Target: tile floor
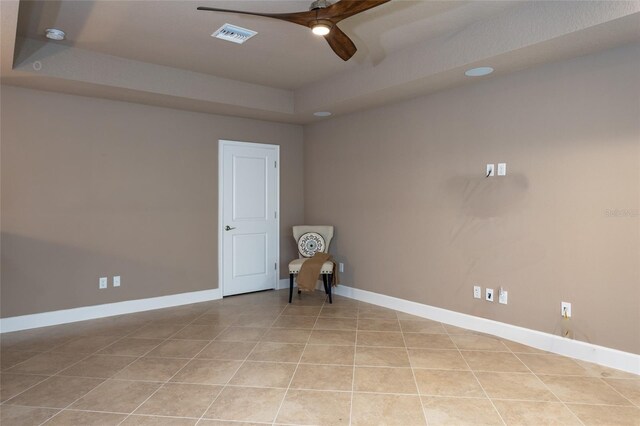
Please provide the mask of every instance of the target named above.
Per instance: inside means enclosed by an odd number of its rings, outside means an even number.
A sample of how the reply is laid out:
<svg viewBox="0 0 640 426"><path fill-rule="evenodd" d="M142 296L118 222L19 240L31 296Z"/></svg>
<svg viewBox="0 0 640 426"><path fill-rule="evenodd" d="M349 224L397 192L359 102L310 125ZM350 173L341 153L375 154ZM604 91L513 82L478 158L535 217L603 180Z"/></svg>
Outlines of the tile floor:
<svg viewBox="0 0 640 426"><path fill-rule="evenodd" d="M2 335L0 366L0 422L4 425L235 425L246 424L347 425L502 425L640 425L640 377L536 350L526 346L336 296L333 305L327 304L322 293L304 294L287 305L287 291L273 291L227 298L223 300Z"/></svg>

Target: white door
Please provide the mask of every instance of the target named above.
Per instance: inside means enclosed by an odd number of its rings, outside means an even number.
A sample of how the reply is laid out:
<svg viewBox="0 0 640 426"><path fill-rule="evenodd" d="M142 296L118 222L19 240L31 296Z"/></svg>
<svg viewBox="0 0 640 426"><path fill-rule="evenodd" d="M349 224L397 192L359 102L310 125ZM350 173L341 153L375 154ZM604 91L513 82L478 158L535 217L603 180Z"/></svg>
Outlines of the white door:
<svg viewBox="0 0 640 426"><path fill-rule="evenodd" d="M279 245L278 180L279 146L221 140L219 145L220 181L219 188L220 218L219 222L220 276L223 296L276 288L278 279Z"/></svg>

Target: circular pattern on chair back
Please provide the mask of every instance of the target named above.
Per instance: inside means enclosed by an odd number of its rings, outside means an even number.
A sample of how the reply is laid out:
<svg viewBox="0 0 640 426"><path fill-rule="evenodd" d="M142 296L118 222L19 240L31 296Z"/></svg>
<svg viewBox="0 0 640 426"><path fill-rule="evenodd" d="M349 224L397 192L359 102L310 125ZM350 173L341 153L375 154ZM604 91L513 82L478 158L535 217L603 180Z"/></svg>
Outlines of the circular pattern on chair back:
<svg viewBox="0 0 640 426"><path fill-rule="evenodd" d="M323 237L319 233L313 232L309 232L302 234L298 241L298 249L300 254L304 257L308 258L313 257L316 252L323 252L325 249L325 242Z"/></svg>

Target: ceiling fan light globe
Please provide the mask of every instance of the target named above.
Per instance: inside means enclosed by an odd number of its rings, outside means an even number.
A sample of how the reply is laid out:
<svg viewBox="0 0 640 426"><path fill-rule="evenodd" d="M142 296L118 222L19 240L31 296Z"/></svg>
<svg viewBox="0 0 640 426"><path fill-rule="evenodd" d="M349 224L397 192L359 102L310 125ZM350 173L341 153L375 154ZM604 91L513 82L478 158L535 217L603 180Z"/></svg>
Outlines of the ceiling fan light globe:
<svg viewBox="0 0 640 426"><path fill-rule="evenodd" d="M328 35L331 29L330 25L324 24L315 24L312 28L312 32L317 35L322 36Z"/></svg>

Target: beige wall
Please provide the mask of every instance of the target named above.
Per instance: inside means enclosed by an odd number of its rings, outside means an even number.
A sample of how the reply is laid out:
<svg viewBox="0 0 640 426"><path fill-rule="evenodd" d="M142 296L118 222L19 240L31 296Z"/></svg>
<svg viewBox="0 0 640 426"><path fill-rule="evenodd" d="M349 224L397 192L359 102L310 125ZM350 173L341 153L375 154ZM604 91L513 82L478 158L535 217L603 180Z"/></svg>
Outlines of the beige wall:
<svg viewBox="0 0 640 426"><path fill-rule="evenodd" d="M573 302L575 332L578 339L640 354L640 216L640 46L636 45L512 74L475 81L466 86L395 105L329 120L305 127L303 180L303 135L300 127L1 86L1 162L2 218L1 317L213 288L217 288L217 140L221 138L281 144L281 264L296 255L289 226L303 222L335 224L337 232L331 249L346 266L344 284L552 333L560 333L559 301ZM509 290L509 306L471 299L474 284ZM484 179L485 163L508 162L508 177ZM97 277L118 275L124 280L121 289L97 290ZM618 218L606 213L617 210Z"/></svg>
<svg viewBox="0 0 640 426"><path fill-rule="evenodd" d="M461 87L403 103L325 121L305 128L305 222L335 224L337 233L331 249L346 266L343 283L363 289L560 335L560 301L572 302L576 339L640 354L640 99L640 46L634 45L504 76L492 76ZM472 285L497 288L502 285L510 293L508 306L472 299ZM486 163L508 162L508 177L483 177ZM607 210L619 209L622 217L607 217Z"/></svg>
<svg viewBox="0 0 640 426"><path fill-rule="evenodd" d="M188 112L106 100L87 98L1 86L1 166L2 216L1 313L3 317L126 300L217 288L217 162L218 138L276 144L281 146L281 264L297 255L290 227L303 221L302 127ZM98 291L98 277L122 275L122 288Z"/></svg>

